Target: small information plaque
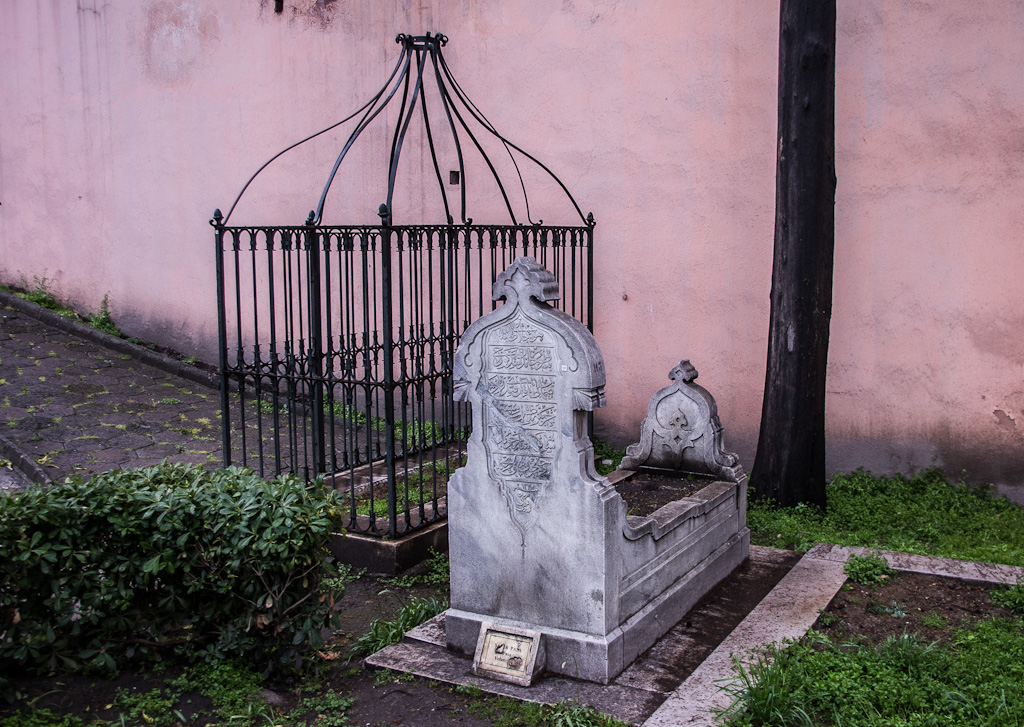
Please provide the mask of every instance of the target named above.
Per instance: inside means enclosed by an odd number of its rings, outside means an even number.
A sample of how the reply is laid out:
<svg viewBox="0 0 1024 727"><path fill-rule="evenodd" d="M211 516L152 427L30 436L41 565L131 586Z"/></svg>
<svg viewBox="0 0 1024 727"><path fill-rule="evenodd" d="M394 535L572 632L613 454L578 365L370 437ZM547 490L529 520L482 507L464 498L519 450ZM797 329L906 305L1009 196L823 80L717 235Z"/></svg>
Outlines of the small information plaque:
<svg viewBox="0 0 1024 727"><path fill-rule="evenodd" d="M542 635L539 631L533 631L504 625L482 622L473 664L473 671L478 675L509 682L523 686L530 686L536 676L544 667Z"/></svg>

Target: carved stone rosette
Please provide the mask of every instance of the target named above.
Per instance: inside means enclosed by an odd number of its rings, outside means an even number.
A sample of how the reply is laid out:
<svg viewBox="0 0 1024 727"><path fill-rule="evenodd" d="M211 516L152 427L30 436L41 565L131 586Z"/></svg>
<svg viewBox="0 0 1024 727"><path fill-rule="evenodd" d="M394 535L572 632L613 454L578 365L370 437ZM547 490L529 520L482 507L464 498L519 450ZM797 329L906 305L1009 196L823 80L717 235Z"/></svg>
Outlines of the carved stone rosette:
<svg viewBox="0 0 1024 727"><path fill-rule="evenodd" d="M718 416L716 402L708 391L694 382L699 374L689 360L683 360L670 371L669 376L673 383L657 392L650 400L647 414L642 423L640 441L628 447L620 468L627 469L648 468L679 471L700 475L708 475L730 482L738 482L744 475L736 454L724 451L722 426Z"/></svg>

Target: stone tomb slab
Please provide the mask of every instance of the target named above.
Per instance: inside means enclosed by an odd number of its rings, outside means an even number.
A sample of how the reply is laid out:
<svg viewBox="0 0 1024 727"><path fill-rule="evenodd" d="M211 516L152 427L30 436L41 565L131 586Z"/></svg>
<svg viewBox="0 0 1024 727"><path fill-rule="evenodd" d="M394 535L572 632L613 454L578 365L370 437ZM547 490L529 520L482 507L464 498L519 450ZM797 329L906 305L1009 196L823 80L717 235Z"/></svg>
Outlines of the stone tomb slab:
<svg viewBox="0 0 1024 727"><path fill-rule="evenodd" d="M493 297L505 304L474 322L462 336L454 362L455 398L471 403L474 423L465 466L453 473L448 490L451 606L446 619L447 648L467 656L473 655L486 624L542 633L546 657L543 670L602 683L610 682L747 556L750 535L745 525L746 482L714 482L695 496L667 505L646 518L627 518L626 506L612 484L596 472L586 426L587 412L604 405L605 366L597 343L583 324L546 303L559 295L555 277L531 258L518 258L495 281Z"/></svg>

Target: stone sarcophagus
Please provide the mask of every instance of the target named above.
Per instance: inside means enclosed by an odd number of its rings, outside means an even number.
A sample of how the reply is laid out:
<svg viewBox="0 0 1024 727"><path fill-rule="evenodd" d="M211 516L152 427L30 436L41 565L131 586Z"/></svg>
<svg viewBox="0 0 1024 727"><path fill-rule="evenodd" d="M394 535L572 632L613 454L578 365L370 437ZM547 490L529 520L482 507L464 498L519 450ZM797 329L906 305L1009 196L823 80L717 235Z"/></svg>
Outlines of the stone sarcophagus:
<svg viewBox="0 0 1024 727"><path fill-rule="evenodd" d="M602 355L591 333L578 321L544 303L559 297L555 278L532 258L519 258L497 279L492 296L505 304L472 324L463 335L455 359L455 398L472 403L473 425L465 466L454 473L448 487L451 606L445 618L448 647L472 655L488 629L504 629L506 637L535 633L540 642L530 645L537 669L607 683L678 621L693 604L746 557L750 535L745 526L745 482L715 482L693 497L673 502L647 517L627 517L625 504L610 482L596 473L586 426L587 412L603 405L605 376Z"/></svg>

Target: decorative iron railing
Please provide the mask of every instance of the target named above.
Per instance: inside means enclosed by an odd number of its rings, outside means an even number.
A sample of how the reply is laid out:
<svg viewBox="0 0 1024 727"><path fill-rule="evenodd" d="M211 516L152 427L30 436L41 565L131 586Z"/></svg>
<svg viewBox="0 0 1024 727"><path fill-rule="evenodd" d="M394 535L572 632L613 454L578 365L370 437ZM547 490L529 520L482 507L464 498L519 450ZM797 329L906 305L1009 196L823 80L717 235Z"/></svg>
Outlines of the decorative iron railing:
<svg viewBox="0 0 1024 727"><path fill-rule="evenodd" d="M428 525L445 515L448 472L461 464L471 414L452 398L452 361L459 336L472 321L497 305L489 299L493 280L517 256L532 255L556 275L562 292L559 308L591 325L593 216L585 216L565 185L540 161L500 134L460 87L443 57L444 34L398 35L399 59L383 87L354 114L276 153L249 178L224 217L217 209L211 222L215 229L224 462L252 466L264 475L291 471L308 479L321 477L346 494L346 527L353 532L396 537ZM239 201L263 170L287 152L351 121L352 128L328 175L316 206L302 226L228 226ZM331 226L321 224L331 186L355 142L393 100L398 106L387 162L386 203L379 207L379 225ZM435 184L441 225L394 225L392 208L401 155L412 120L419 116ZM561 200L576 226L544 225L532 212L526 181L539 177L546 186L545 203ZM483 179L493 198L483 207L507 211L509 225L475 224L469 214L468 175ZM444 185L438 148L458 167L449 170L449 187L457 185L457 197Z"/></svg>
<svg viewBox="0 0 1024 727"><path fill-rule="evenodd" d="M390 226L376 226L228 227L215 218L221 358L224 462L248 465L265 475L292 472L311 480L321 475L345 493L349 531L395 537L427 525L445 515L448 472L460 465L470 426L469 410L452 399L452 361L459 337L471 321L496 307L490 299L491 282L516 256L532 255L555 274L563 292L558 307L589 325L592 312L592 226Z"/></svg>

